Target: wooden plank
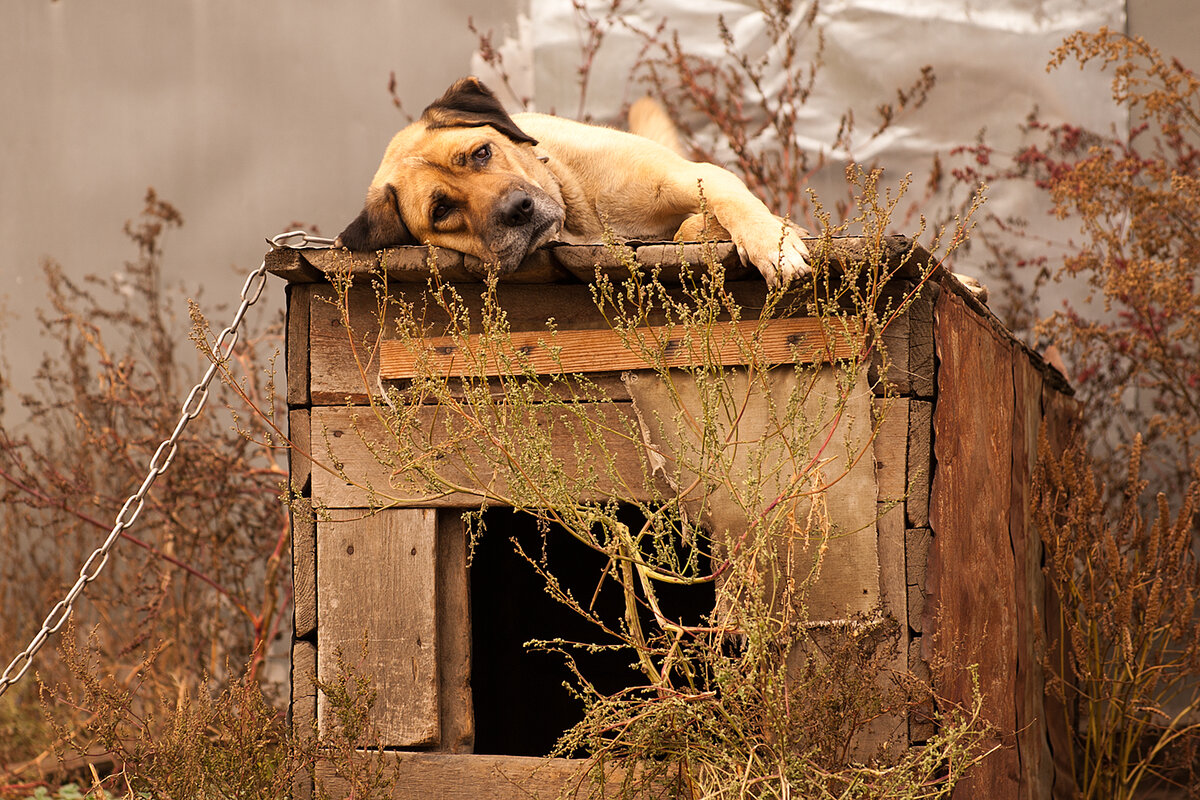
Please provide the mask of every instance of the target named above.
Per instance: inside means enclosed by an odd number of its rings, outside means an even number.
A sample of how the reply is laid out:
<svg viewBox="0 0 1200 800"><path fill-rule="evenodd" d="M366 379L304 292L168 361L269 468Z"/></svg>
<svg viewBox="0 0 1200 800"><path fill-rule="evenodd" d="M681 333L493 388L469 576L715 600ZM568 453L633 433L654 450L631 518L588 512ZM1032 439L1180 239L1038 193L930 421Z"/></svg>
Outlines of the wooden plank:
<svg viewBox="0 0 1200 800"><path fill-rule="evenodd" d="M1015 582L1017 635L1016 672L1015 681L1017 720L1016 730L1017 752L1021 773L1020 800L1042 800L1047 797L1053 782L1053 767L1048 745L1044 704L1045 678L1039 650L1044 641L1045 583L1042 571L1042 543L1033 527L1030 490L1037 457L1037 444L1042 415L1042 376L1019 351L1013 362L1014 407L1012 441L1012 471L1010 483L1010 535L1015 561Z"/></svg>
<svg viewBox="0 0 1200 800"><path fill-rule="evenodd" d="M311 399L314 404L342 404L361 401L369 395L379 395L377 349L380 341L396 329L396 307L388 303L381 324L379 303L373 286L363 278L348 292L347 307L350 329L346 329L333 287L323 286L314 290L310 303ZM589 287L577 285L534 286L504 285L497 288L496 298L505 310L507 324L512 332L536 331L546 336L548 318L559 331L609 329L609 324L597 308ZM413 315L420 320L424 336L444 336L452 331L449 315L422 286L388 285L389 294L394 300L413 303ZM765 301L766 287L761 281L748 281L726 286L747 319L756 318ZM453 287L467 313L467 334L481 334L484 299L482 286L468 284ZM647 324L660 325L666 321L660 309L651 313Z"/></svg>
<svg viewBox="0 0 1200 800"><path fill-rule="evenodd" d="M878 502L904 505L907 488L907 460L910 402L908 398L895 398L888 401L878 399L873 402L875 417L879 419L877 432L873 447L878 493Z"/></svg>
<svg viewBox="0 0 1200 800"><path fill-rule="evenodd" d="M316 524L311 502L311 463L310 412L308 408L291 409L288 415L289 459L289 479L292 491L297 495L293 500L289 513L291 528L294 634L298 639L313 635L316 625Z"/></svg>
<svg viewBox="0 0 1200 800"><path fill-rule="evenodd" d="M909 418L907 469L907 489L905 503L908 527L921 527L929 524L930 482L934 464L932 454L933 426L933 403L921 400L911 400L909 408Z"/></svg>
<svg viewBox="0 0 1200 800"><path fill-rule="evenodd" d="M317 626L316 522L309 498L298 498L293 504L290 512L291 522L294 634L298 639L312 636Z"/></svg>
<svg viewBox="0 0 1200 800"><path fill-rule="evenodd" d="M912 379L909 368L910 342L910 325L909 314L905 313L892 320L884 331L882 337L882 352L873 356L870 378L877 394L891 394L908 395L912 393ZM888 367L883 376L883 381L879 380L879 372L882 366L882 357L885 352L888 359Z"/></svg>
<svg viewBox="0 0 1200 800"><path fill-rule="evenodd" d="M488 454L496 454L496 447L463 424L446 422L454 412L443 407L425 406L417 409L403 435L415 437L420 449L433 454L458 442L453 452L439 457L439 473L472 491L433 496L414 491L397 467L386 463L388 442L397 440L368 408L318 407L313 408L313 432L318 466L313 473L314 504L328 508L398 506L478 508L482 491L501 498L512 490L504 470L495 473ZM644 460L644 451L630 404L581 404L557 410L550 406L530 409L526 417L509 422L509 431L550 426L554 440L548 453L531 442L524 458L526 463L537 458L542 465L561 464L567 481L575 481L574 494L582 500L601 500L613 496L648 500L653 479ZM590 443L582 421L597 439ZM328 468L332 464L343 465L340 474ZM529 504L538 505L534 497L524 497Z"/></svg>
<svg viewBox="0 0 1200 800"><path fill-rule="evenodd" d="M324 683L338 680L337 652L357 673L368 677L378 696L368 719L384 747L436 746L439 742L438 644L435 594L436 512L426 509L385 510L371 515L359 510L332 510L317 523L317 554L319 571L317 650L317 674ZM325 695L318 698L318 727L323 733L332 723Z"/></svg>
<svg viewBox="0 0 1200 800"><path fill-rule="evenodd" d="M288 418L288 439L290 443L288 454L289 481L292 492L301 495L309 495L311 488L311 456L310 411L306 408L289 409Z"/></svg>
<svg viewBox="0 0 1200 800"><path fill-rule="evenodd" d="M278 248L273 247L264 257L268 272L284 279L290 284L318 282L324 280L324 276L321 272L310 265L304 258L304 250L284 247Z"/></svg>
<svg viewBox="0 0 1200 800"><path fill-rule="evenodd" d="M903 510L901 506L887 506L880 503L879 510L880 515L877 524L880 596L885 611L893 616L899 624L903 636L907 636L908 624L908 587L906 575L906 548ZM906 647L902 655L906 658Z"/></svg>
<svg viewBox="0 0 1200 800"><path fill-rule="evenodd" d="M940 696L968 706L973 699L967 666L976 663L983 700L982 716L999 729L1002 748L971 769L954 790L954 798L1015 797L1020 778L1014 734L1017 722L1015 705L1017 644L1015 569L1009 519L1013 419L1012 348L976 319L957 295L943 291L936 306L935 340L940 366L937 378L937 402L934 414L934 446L937 469L932 481L929 518L932 535L927 572L928 597L924 640L932 639L934 686Z"/></svg>
<svg viewBox="0 0 1200 800"><path fill-rule="evenodd" d="M292 647L290 719L293 734L301 741L310 741L316 736L316 689L314 681L316 674L316 647L311 641L293 640ZM293 780L291 800L311 800L313 793L312 776L305 770L299 770Z"/></svg>
<svg viewBox="0 0 1200 800"><path fill-rule="evenodd" d="M910 528L905 531L906 545L906 578L908 597L908 617L910 628L919 633L923 631L923 620L926 602L927 572L928 553L931 541L931 531L927 528Z"/></svg>
<svg viewBox="0 0 1200 800"><path fill-rule="evenodd" d="M935 735L937 728L935 721L933 704L931 700L919 704L909 712L909 741L915 744L927 741ZM910 673L913 677L927 685L931 683L932 677L929 665L922 653L923 637L917 636L910 641L908 665Z"/></svg>
<svg viewBox="0 0 1200 800"><path fill-rule="evenodd" d="M467 534L461 514L454 511L438 511L437 516L437 605L441 726L440 751L454 753L471 753L474 745L474 721L471 679L471 632Z"/></svg>
<svg viewBox="0 0 1200 800"><path fill-rule="evenodd" d="M722 461L721 475L713 490L702 498L697 493L681 498L690 515L705 522L717 540L739 536L766 511L797 521L808 519L808 494L797 494L793 474L811 462L823 464L822 472L808 474L827 486L821 494L831 527L828 538L810 537L805 523L780 523L780 562L791 576L807 576L820 556L820 569L807 594L802 614L812 621L846 620L856 614L873 614L880 598L875 469L870 459L858 457L871 447L871 401L860 373L857 391L851 391L838 415L839 375L828 366L813 375L786 368L756 374L752 383L743 371L731 371L724 380L727 405L706 415L696 379L687 374L672 375L669 383L656 374L631 374L627 380L644 438L657 452L668 456L660 466L668 483L680 489L698 484L694 453L699 452L701 427L710 441L734 443L717 456L709 446L709 458ZM682 411L692 420L705 420L704 425L678 425ZM791 407L800 411L785 421L782 410ZM786 440L778 431L789 428Z"/></svg>
<svg viewBox="0 0 1200 800"><path fill-rule="evenodd" d="M292 407L309 405L310 401L309 389L310 379L310 350L309 341L310 319L310 305L313 286L307 283L297 283L287 286L287 313L285 346L286 354L287 404Z"/></svg>
<svg viewBox="0 0 1200 800"><path fill-rule="evenodd" d="M592 784L588 773L595 768L591 761L576 759L556 759L487 755L462 755L408 752L385 752L360 755L364 770L378 770L391 791L385 795L390 800L542 800L578 799L619 796L619 776L610 772L607 792ZM349 797L351 786L329 761L318 761L315 772L316 782L320 796ZM647 791L642 797L656 796Z"/></svg>
<svg viewBox="0 0 1200 800"><path fill-rule="evenodd" d="M933 316L934 297L938 294L938 286L927 285L913 303L907 314L909 335L907 367L909 371L910 386L913 396L925 398L933 398L935 383L935 349L934 345Z"/></svg>
<svg viewBox="0 0 1200 800"><path fill-rule="evenodd" d="M529 371L540 374L608 372L653 367L645 352L630 348L624 335L610 329L579 331L546 331L512 332L503 349L496 348L485 363L478 363L483 337L433 337L420 340L420 349L405 341L383 340L379 347L379 377L386 380L408 379L430 374L453 376L474 375L498 376ZM852 354L851 343L859 335L850 322L842 333L840 320L802 317L772 320L764 324L714 323L707 341L692 341L692 334L681 326L675 328L653 327L641 330L651 358L670 368L706 362L729 366L747 363L747 351L755 351L761 365L789 363L815 363L847 358Z"/></svg>

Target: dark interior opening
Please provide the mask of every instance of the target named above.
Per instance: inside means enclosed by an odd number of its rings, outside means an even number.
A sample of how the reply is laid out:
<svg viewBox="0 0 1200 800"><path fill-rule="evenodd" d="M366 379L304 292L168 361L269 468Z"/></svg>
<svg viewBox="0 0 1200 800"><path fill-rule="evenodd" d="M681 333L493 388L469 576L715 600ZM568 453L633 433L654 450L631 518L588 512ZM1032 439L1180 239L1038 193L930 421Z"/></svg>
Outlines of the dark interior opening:
<svg viewBox="0 0 1200 800"><path fill-rule="evenodd" d="M534 517L507 509L495 509L485 512L486 533L476 542L471 568L472 680L476 753L533 756L546 756L563 733L583 718L583 705L562 685L573 678L561 654L526 649L524 645L532 639L609 643L595 625L549 595L543 578L515 550L513 539L534 559L543 553L543 536ZM563 586L586 607L595 591L608 559L553 526L545 537L549 568ZM645 685L646 678L632 666L633 654L627 651L592 653L574 652L581 671L601 692L614 693L626 687ZM710 583L683 587L666 587L658 595L665 615L696 625L711 611L716 597ZM595 609L615 629L625 609L619 586L609 578L598 593ZM636 531L645 520L635 507L621 507L622 521Z"/></svg>

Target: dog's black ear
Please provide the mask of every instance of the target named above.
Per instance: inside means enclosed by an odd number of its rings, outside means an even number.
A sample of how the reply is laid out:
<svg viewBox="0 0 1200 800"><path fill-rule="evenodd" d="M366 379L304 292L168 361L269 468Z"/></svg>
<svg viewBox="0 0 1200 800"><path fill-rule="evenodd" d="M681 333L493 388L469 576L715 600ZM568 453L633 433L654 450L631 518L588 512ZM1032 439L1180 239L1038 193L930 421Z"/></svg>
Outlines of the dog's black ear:
<svg viewBox="0 0 1200 800"><path fill-rule="evenodd" d="M458 80L443 96L428 106L424 111L421 118L429 128L491 126L515 142L536 145L537 141L523 132L510 117L494 94L474 76Z"/></svg>
<svg viewBox="0 0 1200 800"><path fill-rule="evenodd" d="M372 251L392 246L418 244L402 219L395 189L389 184L380 189L372 189L362 212L337 238L334 247L344 247L353 251Z"/></svg>

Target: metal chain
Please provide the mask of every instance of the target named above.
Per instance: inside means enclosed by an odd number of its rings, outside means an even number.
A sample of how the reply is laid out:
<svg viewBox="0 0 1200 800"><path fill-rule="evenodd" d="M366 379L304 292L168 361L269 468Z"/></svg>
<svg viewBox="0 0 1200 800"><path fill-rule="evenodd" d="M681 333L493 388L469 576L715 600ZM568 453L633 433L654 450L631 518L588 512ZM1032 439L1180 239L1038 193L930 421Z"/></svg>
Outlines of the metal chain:
<svg viewBox="0 0 1200 800"><path fill-rule="evenodd" d="M266 281L267 263L265 257L260 266L247 277L241 292L241 303L228 327L221 332L213 347L213 360L202 378L193 388L183 403L179 419L170 437L162 442L150 460L147 475L137 490L129 496L118 513L113 527L104 542L96 548L80 570L79 577L63 599L54 606L29 644L8 666L0 677L0 696L22 678L32 663L35 656L51 635L59 631L72 612L74 603L87 585L96 579L108 561L109 553L122 532L131 527L143 508L145 497L156 479L168 469L178 449L178 441L189 422L200 414L208 398L209 386L221 364L228 360L239 337L238 329L248 309L258 300ZM303 231L290 231L267 240L273 249L284 247L295 249L332 247L334 240L310 235Z"/></svg>

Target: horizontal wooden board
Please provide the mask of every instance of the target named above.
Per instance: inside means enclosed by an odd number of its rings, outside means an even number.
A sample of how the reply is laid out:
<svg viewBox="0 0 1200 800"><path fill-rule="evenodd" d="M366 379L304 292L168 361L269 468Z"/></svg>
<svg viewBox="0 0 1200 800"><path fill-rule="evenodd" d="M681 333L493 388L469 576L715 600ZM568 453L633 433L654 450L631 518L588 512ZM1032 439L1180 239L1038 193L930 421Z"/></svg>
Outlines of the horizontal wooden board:
<svg viewBox="0 0 1200 800"><path fill-rule="evenodd" d="M851 356L855 327L836 320L804 317L772 320L762 324L715 323L706 339L694 342L685 328L652 327L635 332L645 342L631 349L628 336L611 329L548 332L544 331L515 332L482 364L478 352L484 343L481 336L425 338L418 349L407 341L383 340L379 348L379 378L386 380L408 379L431 373L450 376L479 375L495 376L530 371L539 374L595 373L652 367L657 359L662 366L680 367L701 363L736 365L747 363L751 352L759 364L804 363L826 362Z"/></svg>
<svg viewBox="0 0 1200 800"><path fill-rule="evenodd" d="M557 800L564 797L577 799L619 796L619 777L610 771L607 789L593 783L590 777L594 762L580 759L558 759L489 755L465 755L407 752L358 754L363 773L379 770L380 780L387 788L380 794L370 795L391 800L475 800ZM315 777L319 796L340 797L350 796L352 787L345 777L346 769L337 770L326 760L317 763ZM641 797L670 796L665 792L635 791L632 796Z"/></svg>
<svg viewBox="0 0 1200 800"><path fill-rule="evenodd" d="M313 469L313 503L320 508L361 508L393 505L427 507L479 507L483 491L500 498L511 491L507 470L493 471L494 446L476 447L477 439L460 439L473 436L466 422L447 424L448 412L443 406L424 406L407 421L407 430L393 434L369 407L315 407L312 412L315 465ZM513 425L518 430L534 425L553 425L554 442L551 453L526 451L522 459L526 464L533 460L545 469L555 462L575 487L590 485L592 490L581 489L573 495L584 500L648 497L648 468L643 465L643 448L630 404L578 404L573 413L565 410L537 412ZM418 496L407 485L399 465L393 463L388 450L397 435L411 436L431 445L425 451L438 460L438 473L472 491ZM590 421L587 428L600 437L591 443L583 433L581 417ZM462 444L454 454L442 449L453 440ZM328 468L335 464L341 465L341 472ZM535 506L534 498L525 498Z"/></svg>

